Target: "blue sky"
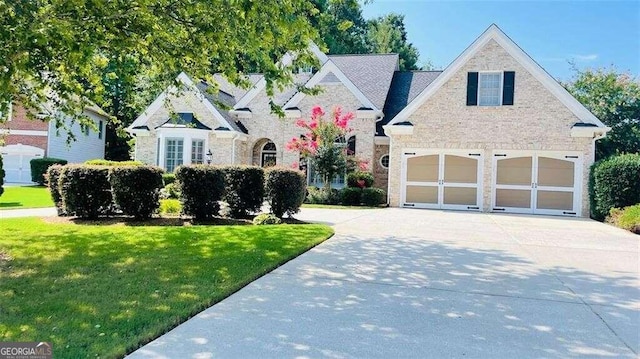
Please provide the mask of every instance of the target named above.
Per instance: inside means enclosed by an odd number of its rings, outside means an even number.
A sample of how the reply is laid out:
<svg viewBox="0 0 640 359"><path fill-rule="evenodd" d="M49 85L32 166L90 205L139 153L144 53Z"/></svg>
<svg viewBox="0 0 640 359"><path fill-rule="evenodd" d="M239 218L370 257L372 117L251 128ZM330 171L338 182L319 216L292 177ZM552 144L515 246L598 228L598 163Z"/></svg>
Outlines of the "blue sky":
<svg viewBox="0 0 640 359"><path fill-rule="evenodd" d="M366 19L392 12L404 14L409 40L421 51L420 63L430 60L437 68L444 68L482 33L490 24L495 23L555 78L569 80L573 73L568 61L572 60L579 69L614 66L619 70L629 71L637 77L640 72L640 1L480 1L375 0L363 6L363 14Z"/></svg>

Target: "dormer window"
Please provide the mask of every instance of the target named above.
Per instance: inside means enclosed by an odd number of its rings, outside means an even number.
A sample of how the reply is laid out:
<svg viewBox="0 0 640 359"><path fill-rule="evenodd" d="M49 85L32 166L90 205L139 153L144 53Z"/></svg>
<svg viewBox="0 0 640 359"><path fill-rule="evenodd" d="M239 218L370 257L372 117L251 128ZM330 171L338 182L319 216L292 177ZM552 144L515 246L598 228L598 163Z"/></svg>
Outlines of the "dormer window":
<svg viewBox="0 0 640 359"><path fill-rule="evenodd" d="M298 73L301 74L312 74L313 72L313 67L311 66L303 66L298 68Z"/></svg>
<svg viewBox="0 0 640 359"><path fill-rule="evenodd" d="M504 72L469 72L467 82L467 106L490 106L513 105L514 97L514 88L515 72L510 71Z"/></svg>

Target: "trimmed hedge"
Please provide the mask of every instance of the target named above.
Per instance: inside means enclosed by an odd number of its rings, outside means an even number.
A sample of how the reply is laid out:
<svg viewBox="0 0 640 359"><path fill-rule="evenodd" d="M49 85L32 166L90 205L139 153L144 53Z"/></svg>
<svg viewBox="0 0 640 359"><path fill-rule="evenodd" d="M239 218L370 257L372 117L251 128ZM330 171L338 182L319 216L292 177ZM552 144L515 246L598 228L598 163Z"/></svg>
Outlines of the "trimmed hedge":
<svg viewBox="0 0 640 359"><path fill-rule="evenodd" d="M362 189L355 187L347 187L340 190L341 203L345 205L351 205L356 206L360 204L361 202Z"/></svg>
<svg viewBox="0 0 640 359"><path fill-rule="evenodd" d="M206 165L196 165L192 166L180 166L175 170L176 178L180 185L181 194L181 201L184 214L192 216L197 220L205 220L210 219L219 213L220 207L218 201L221 200L224 190L224 182L225 176L223 171L218 168Z"/></svg>
<svg viewBox="0 0 640 359"><path fill-rule="evenodd" d="M592 218L602 221L609 213L612 208L622 208L640 203L640 154L625 154L607 158L607 159L597 162L591 167L589 186L591 209Z"/></svg>
<svg viewBox="0 0 640 359"><path fill-rule="evenodd" d="M171 173L163 173L162 178L164 187L165 186L166 188L166 186L175 182L175 174Z"/></svg>
<svg viewBox="0 0 640 359"><path fill-rule="evenodd" d="M5 172L3 168L3 160L1 154L0 156L0 196L3 194L4 190L3 186L4 184Z"/></svg>
<svg viewBox="0 0 640 359"><path fill-rule="evenodd" d="M381 204L385 203L385 191L381 189L377 188L363 188L361 196L361 201L365 206L369 206L374 207L378 206Z"/></svg>
<svg viewBox="0 0 640 359"><path fill-rule="evenodd" d="M259 211L263 203L265 194L264 183L264 172L263 168L255 166L230 166L222 168L225 174L225 191L222 199L229 205L230 215L235 218L244 217L250 213Z"/></svg>
<svg viewBox="0 0 640 359"><path fill-rule="evenodd" d="M36 182L40 185L45 185L45 175L47 172L47 170L50 166L58 164L59 165L65 165L69 162L67 160L55 158L44 157L42 158L35 158L30 161L31 177L32 182Z"/></svg>
<svg viewBox="0 0 640 359"><path fill-rule="evenodd" d="M354 188L368 188L372 186L374 182L374 177L372 173L364 171L357 171L347 174L347 186Z"/></svg>
<svg viewBox="0 0 640 359"><path fill-rule="evenodd" d="M98 166L140 166L144 165L142 162L138 161L116 161L100 159L94 159L92 160L88 160L83 163L87 165Z"/></svg>
<svg viewBox="0 0 640 359"><path fill-rule="evenodd" d="M67 214L85 218L94 219L102 215L106 215L111 213L113 200L109 180L109 167L101 166L90 166L74 165L63 167L59 177L59 184L64 210Z"/></svg>
<svg viewBox="0 0 640 359"><path fill-rule="evenodd" d="M163 184L162 177L163 169L152 166L122 166L109 168L109 180L111 187L114 202L122 212L126 215L132 216L139 220L150 218L158 209L160 205L159 201L160 193Z"/></svg>
<svg viewBox="0 0 640 359"><path fill-rule="evenodd" d="M266 172L266 179L265 184L266 198L271 208L271 212L279 218L286 214L290 216L298 212L305 198L306 180L305 175L299 171L285 168L275 167L271 167Z"/></svg>
<svg viewBox="0 0 640 359"><path fill-rule="evenodd" d="M59 180L63 167L61 164L56 164L49 167L45 176L46 182L52 199L56 207L58 216L62 216L66 215L63 205L62 195L60 191Z"/></svg>

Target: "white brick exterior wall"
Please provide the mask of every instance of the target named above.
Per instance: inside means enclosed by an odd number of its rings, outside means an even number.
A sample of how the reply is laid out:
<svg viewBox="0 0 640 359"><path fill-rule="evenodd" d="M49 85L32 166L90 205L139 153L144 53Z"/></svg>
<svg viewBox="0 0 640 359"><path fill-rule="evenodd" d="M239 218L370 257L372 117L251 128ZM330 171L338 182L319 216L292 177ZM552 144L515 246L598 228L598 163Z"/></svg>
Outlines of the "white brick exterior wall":
<svg viewBox="0 0 640 359"><path fill-rule="evenodd" d="M571 128L579 119L497 43L491 40L431 97L414 112L408 120L414 125L413 135L394 135L391 142L390 157L390 205L399 206L401 191L401 153L404 148L461 149L483 149L485 155L483 177L483 209L488 210L491 205L492 161L493 150L502 149L579 151L584 154L582 193L582 216L588 216L588 193L587 188L589 167L593 162L593 140L589 138L574 138L570 136ZM466 106L467 73L482 71L515 71L515 82L514 105L493 107L473 106Z"/></svg>

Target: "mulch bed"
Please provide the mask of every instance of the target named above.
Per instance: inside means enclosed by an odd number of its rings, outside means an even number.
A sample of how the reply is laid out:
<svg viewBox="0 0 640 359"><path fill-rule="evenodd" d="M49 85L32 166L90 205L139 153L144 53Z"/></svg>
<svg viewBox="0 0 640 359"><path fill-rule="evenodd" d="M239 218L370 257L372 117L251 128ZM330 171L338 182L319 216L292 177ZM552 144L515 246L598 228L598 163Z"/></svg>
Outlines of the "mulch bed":
<svg viewBox="0 0 640 359"><path fill-rule="evenodd" d="M154 217L150 219L142 221L137 220L131 217L123 216L113 216L109 217L103 217L96 219L83 219L75 217L44 217L43 220L48 223L59 224L70 223L80 225L116 225L139 226L180 226L203 225L253 225L252 218L237 219L222 217L216 217L207 221L195 221L191 218L175 217ZM283 218L283 223L290 224L307 224L307 222L301 221L294 218Z"/></svg>

